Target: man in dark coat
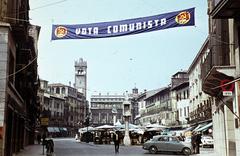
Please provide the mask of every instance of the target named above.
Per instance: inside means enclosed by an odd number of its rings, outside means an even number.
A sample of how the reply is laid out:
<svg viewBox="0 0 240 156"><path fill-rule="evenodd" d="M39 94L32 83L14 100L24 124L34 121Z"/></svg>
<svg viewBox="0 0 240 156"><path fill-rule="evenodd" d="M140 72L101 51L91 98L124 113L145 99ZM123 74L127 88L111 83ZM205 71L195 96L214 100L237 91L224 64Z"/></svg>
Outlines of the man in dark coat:
<svg viewBox="0 0 240 156"><path fill-rule="evenodd" d="M120 132L116 131L113 136L113 139L115 147L115 153L119 153L119 141L120 143L119 133Z"/></svg>
<svg viewBox="0 0 240 156"><path fill-rule="evenodd" d="M191 138L191 143L193 150L192 154L195 154L196 152L196 138L197 140L196 132L193 132Z"/></svg>
<svg viewBox="0 0 240 156"><path fill-rule="evenodd" d="M198 132L196 135L196 154L199 154L200 152L201 136L202 135Z"/></svg>

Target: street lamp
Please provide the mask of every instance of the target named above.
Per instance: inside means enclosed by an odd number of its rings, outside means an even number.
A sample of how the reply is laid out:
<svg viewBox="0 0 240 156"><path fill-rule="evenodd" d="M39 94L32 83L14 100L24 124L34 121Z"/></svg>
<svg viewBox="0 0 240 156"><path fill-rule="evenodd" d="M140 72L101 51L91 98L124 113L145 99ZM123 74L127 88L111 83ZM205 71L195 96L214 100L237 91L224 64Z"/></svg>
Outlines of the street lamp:
<svg viewBox="0 0 240 156"><path fill-rule="evenodd" d="M125 122L125 133L123 142L125 146L127 146L131 145L131 143L129 135L129 121L131 114L131 104L128 100L127 95L126 98L124 102L123 103L123 115Z"/></svg>

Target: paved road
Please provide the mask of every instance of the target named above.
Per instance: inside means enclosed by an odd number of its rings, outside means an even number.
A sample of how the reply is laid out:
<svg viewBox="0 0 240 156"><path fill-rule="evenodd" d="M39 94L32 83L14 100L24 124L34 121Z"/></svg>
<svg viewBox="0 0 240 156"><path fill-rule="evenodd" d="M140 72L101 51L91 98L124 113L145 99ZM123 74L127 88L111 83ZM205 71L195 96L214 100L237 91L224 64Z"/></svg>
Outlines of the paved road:
<svg viewBox="0 0 240 156"><path fill-rule="evenodd" d="M54 146L56 156L80 156L78 155L85 156L111 156L109 155L118 156L142 156L155 156L151 154L150 154L146 151L142 149L142 146L129 146L131 147L120 146L120 153L115 155L114 150L114 145L97 145L90 143L80 143L75 141L75 139L69 138L65 138L63 139L54 139L55 147ZM202 154L196 156L204 155L207 156L212 156L213 152L213 149L208 148L201 151ZM167 156L172 156L175 154L171 153L159 153L156 155ZM181 156L181 153L177 155Z"/></svg>

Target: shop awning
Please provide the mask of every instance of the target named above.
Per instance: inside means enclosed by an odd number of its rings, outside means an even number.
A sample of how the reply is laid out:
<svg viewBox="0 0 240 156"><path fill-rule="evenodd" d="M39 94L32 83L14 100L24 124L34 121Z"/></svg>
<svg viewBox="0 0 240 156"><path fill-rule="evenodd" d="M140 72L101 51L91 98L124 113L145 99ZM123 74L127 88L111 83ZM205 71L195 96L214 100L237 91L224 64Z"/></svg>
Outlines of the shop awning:
<svg viewBox="0 0 240 156"><path fill-rule="evenodd" d="M60 132L59 128L58 127L54 127L54 131L56 132Z"/></svg>
<svg viewBox="0 0 240 156"><path fill-rule="evenodd" d="M55 132L54 128L52 127L47 127L48 132Z"/></svg>
<svg viewBox="0 0 240 156"><path fill-rule="evenodd" d="M207 125L209 123L200 123L202 124L198 124L198 126L194 129L191 131L197 131L201 128Z"/></svg>
<svg viewBox="0 0 240 156"><path fill-rule="evenodd" d="M196 130L196 131L200 132L201 131L205 131L209 129L211 126L212 128L213 123L211 122L206 125Z"/></svg>

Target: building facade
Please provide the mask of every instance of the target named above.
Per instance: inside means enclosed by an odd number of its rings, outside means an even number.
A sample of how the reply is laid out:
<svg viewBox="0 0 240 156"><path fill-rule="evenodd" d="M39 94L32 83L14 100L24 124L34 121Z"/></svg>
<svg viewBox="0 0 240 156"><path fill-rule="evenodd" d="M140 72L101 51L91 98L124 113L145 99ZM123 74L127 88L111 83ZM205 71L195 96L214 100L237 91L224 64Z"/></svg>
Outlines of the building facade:
<svg viewBox="0 0 240 156"><path fill-rule="evenodd" d="M103 125L108 124L108 125L112 125L117 121L112 120L114 119L114 115L116 115L116 120L119 120L122 124L124 120L123 119L122 104L125 99L125 95L109 95L111 94L104 95L100 94L98 95L92 95L90 101L91 116L92 120L92 125L95 126Z"/></svg>
<svg viewBox="0 0 240 156"><path fill-rule="evenodd" d="M207 38L200 49L188 70L189 77L190 101L190 116L189 123L195 125L193 124L198 124L211 121L212 119L212 102L211 97L204 92L203 93L202 87L203 81L201 76L203 60L205 59L209 52L209 38Z"/></svg>
<svg viewBox="0 0 240 156"><path fill-rule="evenodd" d="M34 139L36 122L39 116L39 104L37 96L38 83L37 60L37 43L40 30L40 27L29 24L29 4L28 0L18 0L14 1L6 0L0 0L0 77L0 156L11 156L17 153L27 145L34 143Z"/></svg>
<svg viewBox="0 0 240 156"><path fill-rule="evenodd" d="M189 82L184 82L172 88L172 92L175 92L176 96L177 117L176 120L178 125L187 125L189 122L189 107L190 103L189 94Z"/></svg>
<svg viewBox="0 0 240 156"><path fill-rule="evenodd" d="M66 126L71 134L72 135L74 135L75 132L78 131L78 128L82 127L82 123L84 122L84 111L86 104L86 99L83 94L83 93L78 92L76 88L69 86L61 84L49 84L49 86L50 94L54 94L56 96L62 97L65 99L64 110L64 115L63 113L64 119L65 124L66 122Z"/></svg>
<svg viewBox="0 0 240 156"><path fill-rule="evenodd" d="M123 103L127 97L131 104L131 112L130 123L134 123L135 119L138 114L138 104L137 100L138 94L138 90L136 87L132 89L132 93L127 92L121 95L116 95L118 94L113 95L109 94L105 95L100 94L96 95L92 95L90 101L91 99L91 104L90 104L92 123L93 126L97 126L107 124L112 125L119 120L122 124L124 120L123 117Z"/></svg>
<svg viewBox="0 0 240 156"><path fill-rule="evenodd" d="M202 65L203 91L213 97L213 101L212 112L213 116L214 144L214 148L216 155L223 156L235 156L240 155L240 149L238 148L240 145L240 125L239 127L240 120L239 87L240 65L239 46L240 42L240 19L239 21L240 13L240 0L208 0L209 28L209 42L210 42L208 55L206 56ZM231 93L226 95L224 91L228 91ZM226 85L227 82L230 85Z"/></svg>
<svg viewBox="0 0 240 156"><path fill-rule="evenodd" d="M78 128L83 127L83 123L85 119L85 115L84 117L86 104L86 99L83 95L83 93L78 92L77 89L73 88L73 87L57 83L58 84L48 84L48 82L44 80L41 80L41 87L44 87L39 90L39 96L41 103L42 117L46 117L50 119L47 126L45 130L47 130L50 134L54 134L54 136L67 136L65 135L73 136L78 130ZM53 132L57 132L56 134Z"/></svg>
<svg viewBox="0 0 240 156"><path fill-rule="evenodd" d="M185 71L178 71L178 72L173 75L172 74L171 81L171 93L170 91L171 96L172 112L171 116L172 122L171 120L171 125L179 125L178 106L179 101L177 100L179 100L177 96L179 96L181 92L177 94L177 90L173 89L176 87L180 85L185 82L188 82L189 77L188 76L187 72Z"/></svg>
<svg viewBox="0 0 240 156"><path fill-rule="evenodd" d="M164 125L170 125L172 121L172 116L171 118L172 112L171 95L170 88L172 87L166 87L155 90L151 93L154 93L150 95L144 99L146 101L145 106L146 107L145 111L141 113L141 120L143 125L146 125L150 123L158 123Z"/></svg>

